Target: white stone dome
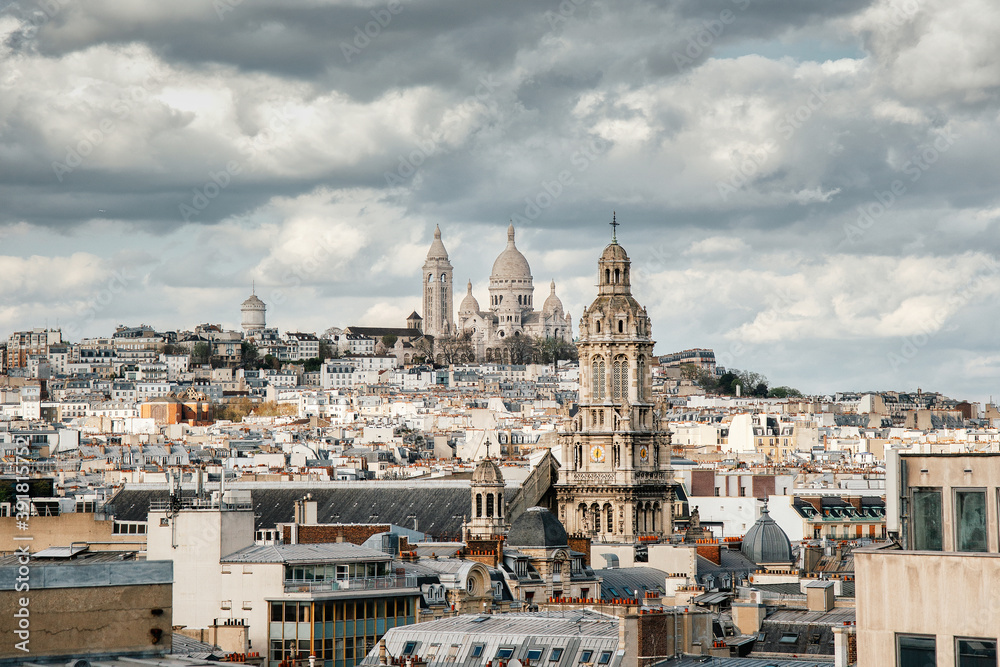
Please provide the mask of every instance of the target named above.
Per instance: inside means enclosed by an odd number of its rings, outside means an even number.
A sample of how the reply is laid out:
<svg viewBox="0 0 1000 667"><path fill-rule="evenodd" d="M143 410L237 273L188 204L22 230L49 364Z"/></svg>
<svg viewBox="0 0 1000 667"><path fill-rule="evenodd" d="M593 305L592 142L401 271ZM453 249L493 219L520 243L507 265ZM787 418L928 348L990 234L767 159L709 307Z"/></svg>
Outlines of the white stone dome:
<svg viewBox="0 0 1000 667"><path fill-rule="evenodd" d="M459 312L463 314L471 314L478 313L480 309L479 304L472 291L472 285L471 280L468 282L467 293L459 306Z"/></svg>
<svg viewBox="0 0 1000 667"><path fill-rule="evenodd" d="M529 265L525 257L516 247L514 227L512 223L508 228L508 245L496 259L492 269L491 282L495 284L511 281L531 281L531 274Z"/></svg>
<svg viewBox="0 0 1000 667"><path fill-rule="evenodd" d="M555 283L553 279L550 285L550 294L544 302L542 312L546 315L557 313L561 314L563 311L563 304L556 294L555 289Z"/></svg>

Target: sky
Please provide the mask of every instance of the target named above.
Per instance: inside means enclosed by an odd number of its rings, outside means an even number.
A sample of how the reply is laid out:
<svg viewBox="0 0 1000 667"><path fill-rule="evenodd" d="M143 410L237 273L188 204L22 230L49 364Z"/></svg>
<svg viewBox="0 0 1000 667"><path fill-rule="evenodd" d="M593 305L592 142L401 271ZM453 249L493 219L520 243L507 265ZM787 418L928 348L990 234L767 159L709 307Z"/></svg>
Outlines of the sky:
<svg viewBox="0 0 1000 667"><path fill-rule="evenodd" d="M505 0L156 0L0 0L0 338L27 328L59 325L70 340L110 333L118 323L183 331L205 321L238 328L240 303L254 290L268 304L268 323L285 331L317 331L351 325L403 326L406 315L420 307L420 270L437 224L455 267L457 306L470 279L483 306L492 262L504 247L511 220L543 300L551 279L574 322L596 294L596 263L617 215L619 240L633 260L633 292L651 316L657 353L709 346L726 367L749 369L808 393L862 390L938 390L958 399L983 400L1000 393L1000 241L999 4L992 0L843 0L823 4L782 0Z"/></svg>

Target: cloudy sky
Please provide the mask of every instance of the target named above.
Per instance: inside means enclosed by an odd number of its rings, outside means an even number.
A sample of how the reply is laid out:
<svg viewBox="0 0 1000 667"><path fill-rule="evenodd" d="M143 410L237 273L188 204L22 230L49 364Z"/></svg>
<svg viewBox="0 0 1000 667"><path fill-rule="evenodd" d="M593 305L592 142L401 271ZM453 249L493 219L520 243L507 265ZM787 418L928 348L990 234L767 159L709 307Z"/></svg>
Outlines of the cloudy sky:
<svg viewBox="0 0 1000 667"><path fill-rule="evenodd" d="M659 352L712 346L723 362L811 392L922 388L980 401L1000 392L1000 124L998 120L1000 6L993 0L842 0L825 4L784 0L505 0L133 0L0 0L0 333L58 323L72 338L109 333L118 322L184 330L204 321L235 327L252 281L268 306L268 322L285 330L316 331L349 324L398 325L420 302L420 269L436 224L441 226L460 287L470 278L484 305L489 270L513 218L541 296L552 278L574 319L595 294L596 258L609 239L612 210L622 224L618 237L633 259L636 295L649 309Z"/></svg>

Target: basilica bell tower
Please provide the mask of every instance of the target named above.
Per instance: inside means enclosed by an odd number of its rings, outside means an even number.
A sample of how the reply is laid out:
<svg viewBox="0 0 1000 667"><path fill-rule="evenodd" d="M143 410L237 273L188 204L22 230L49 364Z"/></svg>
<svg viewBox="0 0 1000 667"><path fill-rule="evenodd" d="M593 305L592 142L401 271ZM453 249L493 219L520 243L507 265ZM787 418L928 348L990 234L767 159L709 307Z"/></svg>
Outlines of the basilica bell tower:
<svg viewBox="0 0 1000 667"><path fill-rule="evenodd" d="M653 410L651 366L654 343L647 311L632 297L630 285L630 259L615 235L598 260L598 296L581 316L578 349L580 368L579 410L569 432L561 434L562 463L556 488L559 518L570 534L585 534L602 541L635 542L641 537L659 537L672 533L673 490L670 467L670 435L662 428Z"/></svg>

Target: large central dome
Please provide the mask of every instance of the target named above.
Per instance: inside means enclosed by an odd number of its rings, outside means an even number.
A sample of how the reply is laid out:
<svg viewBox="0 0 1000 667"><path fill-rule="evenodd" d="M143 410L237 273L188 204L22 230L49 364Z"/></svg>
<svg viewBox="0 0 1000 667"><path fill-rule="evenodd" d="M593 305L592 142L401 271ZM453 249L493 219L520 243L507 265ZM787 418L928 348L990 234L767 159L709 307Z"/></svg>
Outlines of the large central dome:
<svg viewBox="0 0 1000 667"><path fill-rule="evenodd" d="M532 278L529 265L525 257L516 247L514 227L512 223L508 228L508 242L507 246L494 262L491 278L491 283L495 284L510 281L531 281Z"/></svg>

